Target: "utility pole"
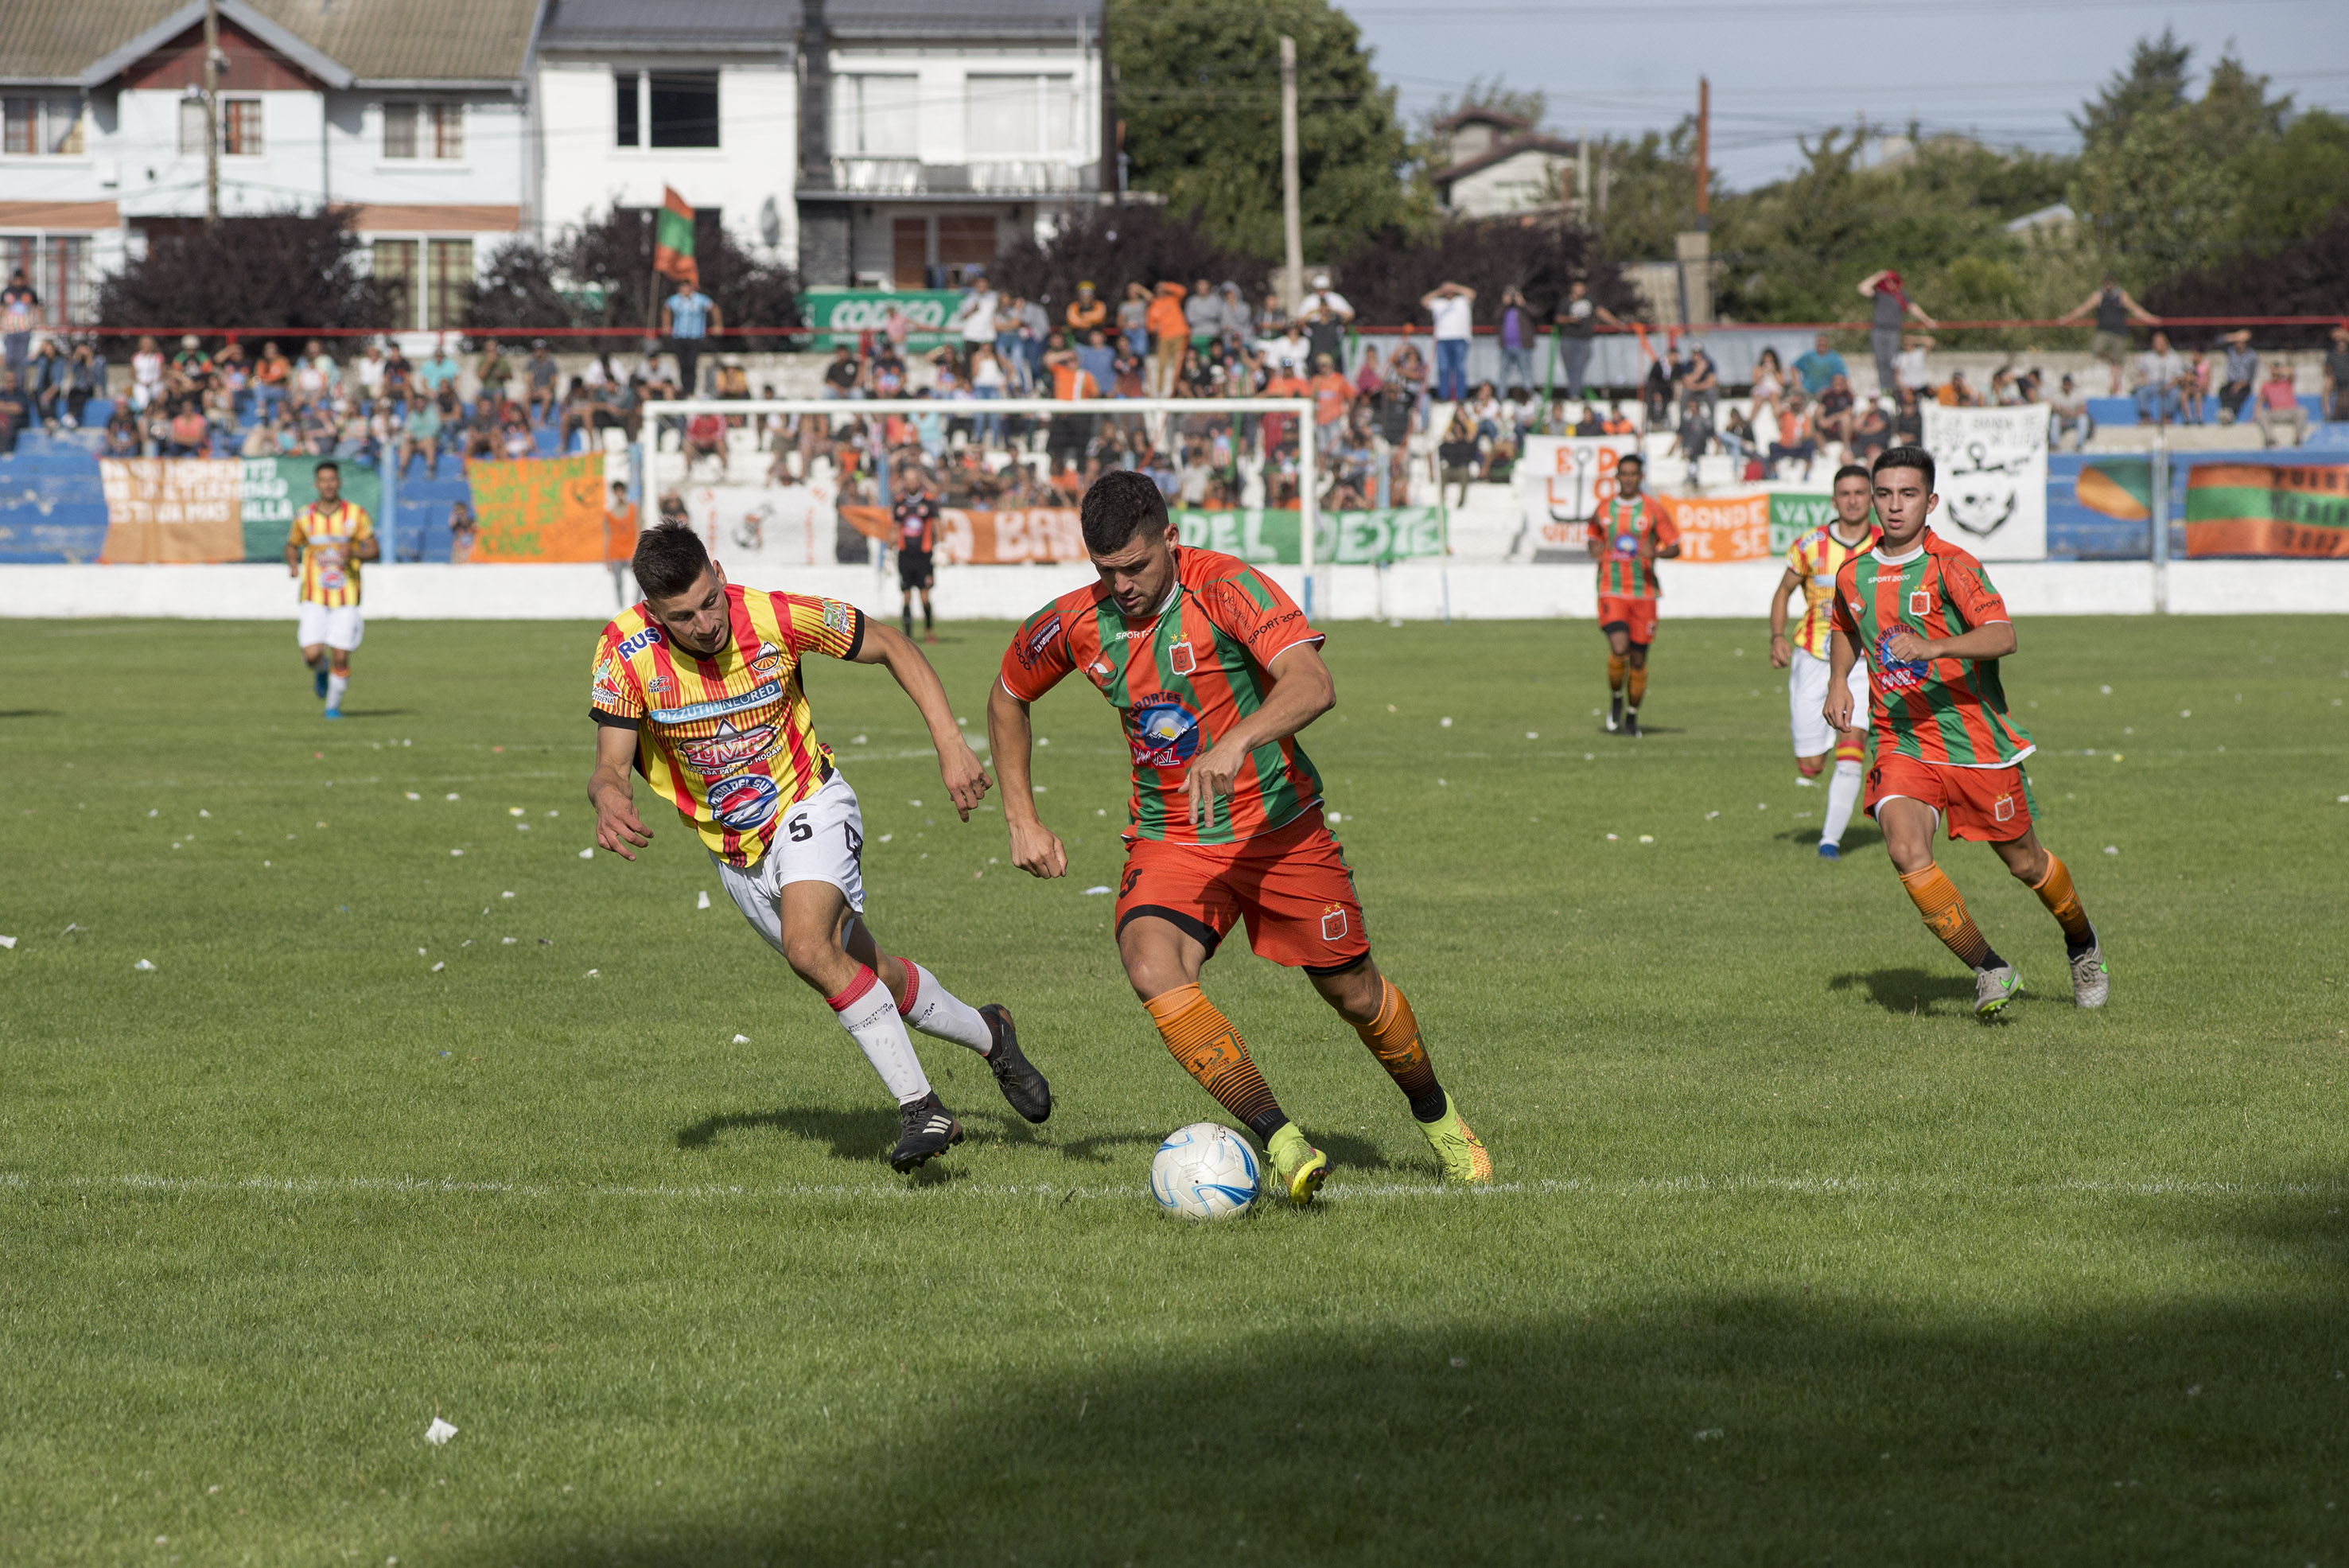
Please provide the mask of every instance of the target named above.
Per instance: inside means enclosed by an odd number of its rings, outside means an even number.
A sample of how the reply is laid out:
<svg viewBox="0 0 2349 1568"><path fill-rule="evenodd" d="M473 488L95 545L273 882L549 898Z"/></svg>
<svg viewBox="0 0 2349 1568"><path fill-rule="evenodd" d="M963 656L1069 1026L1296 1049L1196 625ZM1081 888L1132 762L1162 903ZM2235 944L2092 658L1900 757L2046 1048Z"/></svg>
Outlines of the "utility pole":
<svg viewBox="0 0 2349 1568"><path fill-rule="evenodd" d="M1297 96L1296 47L1292 36L1280 36L1282 171L1285 248L1284 307L1293 312L1302 297L1302 259Z"/></svg>
<svg viewBox="0 0 2349 1568"><path fill-rule="evenodd" d="M220 59L217 0L206 0L203 30L204 50L202 99L205 120L206 192L205 222L208 226L217 225L219 219L219 162L220 150L219 67Z"/></svg>
<svg viewBox="0 0 2349 1568"><path fill-rule="evenodd" d="M1595 213L1592 200L1588 127L1585 126L1578 130L1575 197L1579 219L1586 227L1592 223Z"/></svg>
<svg viewBox="0 0 2349 1568"><path fill-rule="evenodd" d="M1710 110L1709 79L1701 77L1694 169L1695 189L1693 229L1676 235L1682 314L1685 326L1709 325L1713 322L1712 277L1709 225L1709 130Z"/></svg>

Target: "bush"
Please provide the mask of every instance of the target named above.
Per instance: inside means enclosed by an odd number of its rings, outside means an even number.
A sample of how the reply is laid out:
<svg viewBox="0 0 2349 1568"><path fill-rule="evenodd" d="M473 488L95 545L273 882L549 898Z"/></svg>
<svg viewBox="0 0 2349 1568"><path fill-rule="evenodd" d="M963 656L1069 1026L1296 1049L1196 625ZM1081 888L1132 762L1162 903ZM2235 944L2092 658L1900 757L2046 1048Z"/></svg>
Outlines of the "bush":
<svg viewBox="0 0 2349 1568"><path fill-rule="evenodd" d="M317 328L378 327L391 316L391 294L360 265L360 242L349 232L350 210L336 209L312 215L284 214L222 219L215 226L198 223L150 234L145 255L99 283L97 305L101 326L159 331L183 327L296 333ZM107 340L111 354L127 358L135 339L117 336Z"/></svg>
<svg viewBox="0 0 2349 1568"><path fill-rule="evenodd" d="M1330 268L1334 286L1355 309L1357 323L1365 327L1428 326L1421 298L1447 279L1477 291L1474 316L1480 324L1497 323L1504 290L1520 288L1537 320L1548 321L1573 281L1582 280L1597 303L1629 321L1640 314L1639 298L1617 264L1602 255L1593 235L1577 225L1547 216L1454 221L1418 242L1392 231L1365 242Z"/></svg>
<svg viewBox="0 0 2349 1568"><path fill-rule="evenodd" d="M658 303L674 289L670 279L652 275L654 213L616 206L566 232L549 248L519 238L501 248L469 296L469 327L512 332L555 327L609 327L611 338L582 340L584 346L617 347L633 342L658 325ZM760 259L742 248L718 221L700 221L695 237L701 287L721 309L728 327L802 325L796 303L798 282L792 267Z"/></svg>
<svg viewBox="0 0 2349 1568"><path fill-rule="evenodd" d="M1186 286L1203 276L1218 285L1227 280L1237 283L1252 308L1260 305L1271 273L1261 259L1217 245L1197 227L1152 204L1093 208L1074 216L1045 241L1024 240L999 256L989 272L999 288L1013 296L1050 302L1071 299L1079 281L1092 280L1099 296L1114 306L1130 281L1152 287L1161 281L1178 281Z"/></svg>
<svg viewBox="0 0 2349 1568"><path fill-rule="evenodd" d="M2147 308L2161 316L2271 316L2319 315L2349 320L2349 207L2335 213L2329 226L2308 238L2271 249L2247 248L2211 265L2192 269L2147 292ZM2319 347L2329 340L2329 326L2255 328L2260 342L2275 346ZM2226 328L2200 329L2213 336Z"/></svg>

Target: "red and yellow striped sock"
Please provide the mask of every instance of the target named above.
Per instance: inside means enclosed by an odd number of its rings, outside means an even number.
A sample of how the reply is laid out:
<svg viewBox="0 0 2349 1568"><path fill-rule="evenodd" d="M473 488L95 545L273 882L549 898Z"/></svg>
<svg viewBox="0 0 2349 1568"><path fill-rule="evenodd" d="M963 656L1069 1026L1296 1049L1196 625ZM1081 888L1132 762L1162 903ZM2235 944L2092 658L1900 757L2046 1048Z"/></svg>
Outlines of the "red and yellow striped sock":
<svg viewBox="0 0 2349 1568"><path fill-rule="evenodd" d="M1633 666L1628 672L1628 704L1635 709L1641 703L1647 687L1648 674L1645 665Z"/></svg>
<svg viewBox="0 0 2349 1568"><path fill-rule="evenodd" d="M1145 1005L1173 1056L1225 1109L1248 1126L1262 1141L1288 1121L1234 1027L1195 984L1189 984L1145 1001Z"/></svg>
<svg viewBox="0 0 2349 1568"><path fill-rule="evenodd" d="M1997 966L1998 959L1971 919L1961 894L1935 862L1930 863L1922 871L1902 874L1901 880L1928 927L1971 970Z"/></svg>
<svg viewBox="0 0 2349 1568"><path fill-rule="evenodd" d="M1415 1119L1432 1122L1443 1116L1446 1097L1433 1070L1411 1005L1398 987L1382 978L1384 988L1381 1008L1372 1023L1356 1026L1358 1034L1411 1103Z"/></svg>
<svg viewBox="0 0 2349 1568"><path fill-rule="evenodd" d="M2044 877L2031 885L2044 907L2054 915L2061 927L2067 943L2075 948L2085 947L2093 938L2092 929L2075 892L2066 866L2051 851L2047 854L2048 868Z"/></svg>
<svg viewBox="0 0 2349 1568"><path fill-rule="evenodd" d="M1623 656L1610 655L1608 663L1609 683L1611 691L1619 692L1624 686L1627 660Z"/></svg>
<svg viewBox="0 0 2349 1568"><path fill-rule="evenodd" d="M1837 763L1848 762L1856 764L1862 763L1865 756L1865 742L1858 740L1845 741L1839 738L1835 748L1835 758Z"/></svg>

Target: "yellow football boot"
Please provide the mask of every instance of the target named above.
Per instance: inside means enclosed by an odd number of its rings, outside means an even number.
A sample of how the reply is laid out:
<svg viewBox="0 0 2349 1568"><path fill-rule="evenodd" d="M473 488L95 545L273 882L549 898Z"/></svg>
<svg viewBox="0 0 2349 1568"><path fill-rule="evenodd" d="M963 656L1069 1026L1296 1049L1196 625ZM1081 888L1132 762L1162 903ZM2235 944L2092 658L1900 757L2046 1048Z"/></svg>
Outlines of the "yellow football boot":
<svg viewBox="0 0 2349 1568"><path fill-rule="evenodd" d="M1492 1160L1485 1147L1458 1113L1447 1091L1444 1116L1434 1122L1418 1124L1435 1154L1444 1178L1451 1180L1490 1184L1493 1179Z"/></svg>
<svg viewBox="0 0 2349 1568"><path fill-rule="evenodd" d="M1310 1203L1330 1172L1328 1155L1311 1146L1295 1122L1286 1123L1268 1140L1268 1155L1292 1203L1301 1207Z"/></svg>

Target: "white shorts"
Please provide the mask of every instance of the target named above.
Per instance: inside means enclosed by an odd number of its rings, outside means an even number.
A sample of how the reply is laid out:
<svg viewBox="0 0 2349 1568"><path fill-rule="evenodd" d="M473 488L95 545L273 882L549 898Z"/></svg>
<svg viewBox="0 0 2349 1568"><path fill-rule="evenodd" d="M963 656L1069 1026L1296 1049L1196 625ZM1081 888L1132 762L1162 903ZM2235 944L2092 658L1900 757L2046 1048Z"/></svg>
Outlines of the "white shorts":
<svg viewBox="0 0 2349 1568"><path fill-rule="evenodd" d="M298 608L297 645L304 647L324 646L347 652L359 648L363 636L363 620L358 606L329 607L304 601Z"/></svg>
<svg viewBox="0 0 2349 1568"><path fill-rule="evenodd" d="M813 794L784 811L769 853L750 867L737 869L711 855L725 889L750 924L778 953L783 951L780 909L781 889L788 883L808 881L828 882L841 890L851 910L861 913L864 900L861 872L862 821L857 797L842 774L837 774Z"/></svg>
<svg viewBox="0 0 2349 1568"><path fill-rule="evenodd" d="M1798 649L1792 652L1788 685L1793 749L1797 757L1819 756L1834 750L1836 732L1823 716L1831 670L1830 662ZM1865 731L1869 725L1869 696L1864 665L1855 662L1847 680L1854 701L1854 729Z"/></svg>

